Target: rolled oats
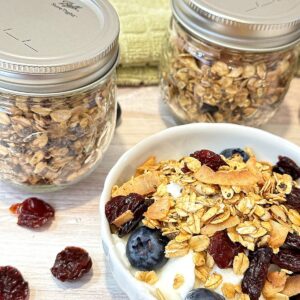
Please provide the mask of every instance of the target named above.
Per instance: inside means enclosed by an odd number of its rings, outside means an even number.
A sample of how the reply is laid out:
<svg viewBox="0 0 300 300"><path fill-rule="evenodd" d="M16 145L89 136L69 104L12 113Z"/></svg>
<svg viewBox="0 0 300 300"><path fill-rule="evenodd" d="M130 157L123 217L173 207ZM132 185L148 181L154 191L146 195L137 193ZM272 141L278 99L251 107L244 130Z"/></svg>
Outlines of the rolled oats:
<svg viewBox="0 0 300 300"><path fill-rule="evenodd" d="M221 275L216 273L212 273L211 276L210 274L204 285L207 288L211 289L215 289L221 285L223 279Z"/></svg>
<svg viewBox="0 0 300 300"><path fill-rule="evenodd" d="M158 280L157 274L153 271L137 271L135 275L136 279L137 279L146 283L150 285L154 285Z"/></svg>
<svg viewBox="0 0 300 300"><path fill-rule="evenodd" d="M236 292L235 285L234 285L230 283L224 283L221 289L224 296L228 299L233 299L235 296Z"/></svg>
<svg viewBox="0 0 300 300"><path fill-rule="evenodd" d="M113 133L115 122L115 101L114 94L115 88L114 77L110 78L100 86L80 94L50 97L40 97L19 96L11 94L0 94L1 107L0 118L0 135L1 179L16 185L21 185L31 188L63 186L77 181L93 170L101 158L103 152L107 147Z"/></svg>
<svg viewBox="0 0 300 300"><path fill-rule="evenodd" d="M180 274L176 274L175 279L174 277L173 287L174 289L178 289L179 288L183 285L184 281L184 276L183 276Z"/></svg>
<svg viewBox="0 0 300 300"><path fill-rule="evenodd" d="M168 47L165 51L161 69L161 82L164 100L168 103L171 109L178 118L184 122L226 122L244 124L255 126L265 123L275 112L284 98L294 74L294 70L297 59L294 49L267 53L251 53L232 50L215 45L202 42L190 37L174 20Z"/></svg>
<svg viewBox="0 0 300 300"><path fill-rule="evenodd" d="M249 265L249 260L247 256L243 253L240 253L236 256L235 257L233 263L233 270L236 275L240 275L244 274L247 269L248 269Z"/></svg>

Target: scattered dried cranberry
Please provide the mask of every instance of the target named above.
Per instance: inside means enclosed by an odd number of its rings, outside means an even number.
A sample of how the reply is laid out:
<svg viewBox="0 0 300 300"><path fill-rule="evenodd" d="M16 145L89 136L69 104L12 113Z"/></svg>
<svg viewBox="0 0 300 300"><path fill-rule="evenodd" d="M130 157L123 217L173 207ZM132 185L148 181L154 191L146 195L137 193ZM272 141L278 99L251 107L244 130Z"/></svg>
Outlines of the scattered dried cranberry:
<svg viewBox="0 0 300 300"><path fill-rule="evenodd" d="M89 272L92 266L92 261L88 253L84 249L77 247L66 247L64 250L57 254L57 256L54 265L51 269L52 274L61 281L73 281L78 279L88 272Z"/></svg>
<svg viewBox="0 0 300 300"><path fill-rule="evenodd" d="M137 227L137 226L142 219L144 214L147 210L149 206L153 203L153 200L145 198L138 194L132 193L127 196L118 196L113 198L108 202L106 204L105 209L105 213L109 223L112 224L120 216L124 213L129 210L133 213L134 217L132 220L126 223L119 228L118 229L118 233L119 237L122 237L130 232Z"/></svg>
<svg viewBox="0 0 300 300"><path fill-rule="evenodd" d="M281 249L278 253L273 255L272 258L272 262L281 268L286 269L295 273L299 273L300 271L300 252L296 250L290 249Z"/></svg>
<svg viewBox="0 0 300 300"><path fill-rule="evenodd" d="M253 252L249 255L250 263L249 267L246 271L243 278L242 283L242 289L243 293L248 294L251 300L259 300L260 296L265 283L272 256L272 249L268 248L260 248Z"/></svg>
<svg viewBox="0 0 300 300"><path fill-rule="evenodd" d="M28 283L24 280L22 275L16 268L9 266L2 266L4 267L0 267L0 299L3 300L27 300L29 297L29 290Z"/></svg>
<svg viewBox="0 0 300 300"><path fill-rule="evenodd" d="M296 180L300 178L300 167L291 159L285 156L279 156L279 160L275 166L273 168L273 172L275 172L281 174L287 174L291 175L294 180Z"/></svg>
<svg viewBox="0 0 300 300"><path fill-rule="evenodd" d="M18 220L17 224L21 226L32 228L37 228L41 227L45 224L52 218L54 217L55 212L53 208L49 204L44 201L37 198L29 198L20 203L14 204L9 208L12 212L18 215Z"/></svg>
<svg viewBox="0 0 300 300"><path fill-rule="evenodd" d="M286 196L286 200L285 205L286 205L300 212L300 189L295 187L293 187L291 193Z"/></svg>
<svg viewBox="0 0 300 300"><path fill-rule="evenodd" d="M221 156L217 154L212 151L208 150L199 150L201 151L197 151L190 155L192 157L199 160L201 163L206 165L212 169L212 170L216 171L222 166L227 165L225 161L221 158Z"/></svg>
<svg viewBox="0 0 300 300"><path fill-rule="evenodd" d="M243 252L243 247L241 244L237 243L233 243L229 238L226 231L225 230L216 233L211 237L208 251L209 253L213 258L218 267L222 269L228 268L232 266L234 257L240 252Z"/></svg>
<svg viewBox="0 0 300 300"><path fill-rule="evenodd" d="M293 234L289 233L286 239L285 244L286 245L292 248L294 248L298 250L300 249L300 236L296 234Z"/></svg>

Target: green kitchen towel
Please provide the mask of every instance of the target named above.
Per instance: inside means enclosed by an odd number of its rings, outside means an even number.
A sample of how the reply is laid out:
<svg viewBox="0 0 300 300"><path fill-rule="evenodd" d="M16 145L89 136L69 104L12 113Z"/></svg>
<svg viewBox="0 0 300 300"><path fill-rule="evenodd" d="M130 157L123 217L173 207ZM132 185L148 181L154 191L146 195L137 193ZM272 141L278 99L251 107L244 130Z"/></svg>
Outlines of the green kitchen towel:
<svg viewBox="0 0 300 300"><path fill-rule="evenodd" d="M170 16L170 11L169 0L132 0L128 1L122 0L111 0L112 5L115 7L119 15L121 24L121 32L120 37L121 53L120 64L118 68L118 85L140 85L142 84L149 85L158 83L158 66L162 47L165 42L165 36L168 29L168 25Z"/></svg>

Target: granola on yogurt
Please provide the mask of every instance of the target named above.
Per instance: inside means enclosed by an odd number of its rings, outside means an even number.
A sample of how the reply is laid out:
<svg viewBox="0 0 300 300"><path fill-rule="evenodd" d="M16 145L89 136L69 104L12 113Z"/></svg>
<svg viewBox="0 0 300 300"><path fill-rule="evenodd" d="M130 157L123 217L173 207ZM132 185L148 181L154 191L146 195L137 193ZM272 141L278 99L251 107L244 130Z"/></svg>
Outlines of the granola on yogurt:
<svg viewBox="0 0 300 300"><path fill-rule="evenodd" d="M252 149L225 149L220 155L208 150L201 150L183 158L158 161L153 156L135 170L137 174L121 185L113 187L111 200L106 204L106 214L114 236L119 235L118 241L125 240L128 265L138 280L147 284L157 299L216 299L255 300L262 299L271 300L287 299L300 293L300 189L296 181L300 178L300 168L288 157L280 156L276 165L258 160ZM193 271L188 274L189 257ZM192 273L193 279L187 277Z"/></svg>

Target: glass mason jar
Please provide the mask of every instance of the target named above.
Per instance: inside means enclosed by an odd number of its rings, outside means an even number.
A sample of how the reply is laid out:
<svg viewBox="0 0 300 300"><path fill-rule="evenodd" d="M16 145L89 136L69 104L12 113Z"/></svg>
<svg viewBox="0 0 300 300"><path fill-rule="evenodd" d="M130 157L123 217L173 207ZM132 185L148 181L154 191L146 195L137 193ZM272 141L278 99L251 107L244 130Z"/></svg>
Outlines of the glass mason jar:
<svg viewBox="0 0 300 300"><path fill-rule="evenodd" d="M4 11L20 13L13 27L9 26L10 18L0 14L6 29L0 33L1 48L0 59L0 179L16 186L38 192L57 190L77 182L92 172L100 161L112 138L116 120L116 103L115 96L116 82L115 73L119 50L118 44L119 24L117 15L112 7L106 0L90 1L77 1L76 5L69 1L51 2L28 0L26 4L19 0L17 9L14 1L6 2ZM30 11L34 16L21 14L24 9ZM31 31L30 39L20 41L29 35Z"/></svg>
<svg viewBox="0 0 300 300"><path fill-rule="evenodd" d="M300 3L293 0L270 1L265 5L259 2L248 1L188 0L172 0L173 12L169 33L162 57L161 68L161 84L162 96L176 117L183 123L196 122L226 122L257 126L264 124L273 116L286 94L294 74L297 60L296 47L300 37Z"/></svg>

